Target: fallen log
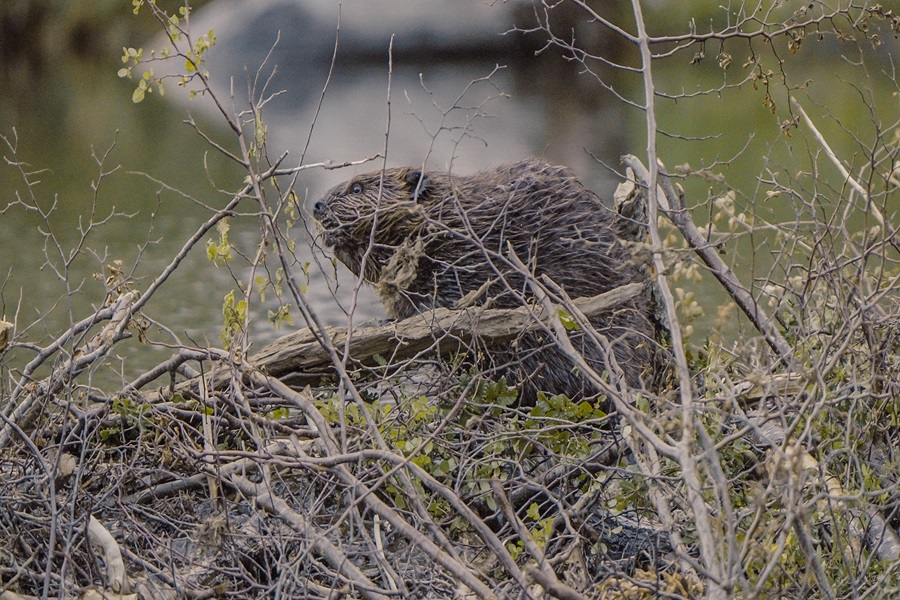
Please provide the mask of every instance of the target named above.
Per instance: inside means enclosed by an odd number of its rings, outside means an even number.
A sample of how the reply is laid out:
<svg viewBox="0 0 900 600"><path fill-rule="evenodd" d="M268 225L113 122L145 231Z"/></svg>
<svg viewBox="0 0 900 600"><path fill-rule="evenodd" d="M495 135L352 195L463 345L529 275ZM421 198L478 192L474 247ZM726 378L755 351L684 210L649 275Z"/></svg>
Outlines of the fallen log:
<svg viewBox="0 0 900 600"><path fill-rule="evenodd" d="M392 362L419 356L424 352L435 355L447 355L466 349L476 338L481 345L489 347L507 343L524 332L539 329L548 320L543 308L523 306L515 309L496 309L477 307L455 310L439 308L398 321L378 326L361 327L353 330L350 338L349 355L354 363L360 365L375 365L377 356L392 358ZM257 368L294 386L318 383L322 376L333 372L332 360L318 339L318 332L304 329L285 336L266 346L250 358L251 363ZM638 297L645 288L642 283L631 283L597 296L572 300L572 306L590 319ZM348 333L345 328L330 327L325 329L335 348L344 348Z"/></svg>
<svg viewBox="0 0 900 600"><path fill-rule="evenodd" d="M398 321L377 325L363 325L352 330L347 347L348 330L343 327L325 327L323 333L331 338L331 348L349 348L348 368L373 367L388 360L393 365L414 357L425 358L441 357L468 350L477 341L478 347L489 347L507 343L523 333L544 327L550 322L545 309L537 306L522 306L512 309L475 306L461 309L438 308ZM279 380L295 389L320 385L323 379L336 373L334 362L321 340L323 332L305 328L281 337L248 358L251 368ZM193 369L185 370L185 361L210 359L224 364L229 356L222 350L199 351L184 349L157 369L153 378L147 377L126 387L122 394L133 394L167 372L172 374L172 384L167 388L143 394L144 401L151 403L165 402L175 397L203 396L205 391L219 389L228 384L233 374L229 368L214 368L202 375L194 375L174 385L174 373L193 374ZM557 310L578 313L587 318L592 318L636 299L646 292L646 284L630 283L599 295L572 300Z"/></svg>
<svg viewBox="0 0 900 600"><path fill-rule="evenodd" d="M524 332L536 330L548 322L546 311L540 307L523 306L515 309L498 309L475 307L453 310L440 307L402 320L379 325L361 326L350 332L348 365L352 367L373 366L379 364L379 357L388 358L393 363L418 356L445 356L465 350L476 340L480 346L488 347L508 343ZM264 347L248 359L252 367L295 388L319 385L323 378L335 373L333 360L321 342L322 332L302 329L282 337ZM644 292L645 284L631 283L597 296L572 300L570 307L591 318L637 298ZM348 329L328 326L324 332L332 340L332 347L343 349L346 345ZM217 370L215 374L206 376L208 389L218 388L230 378L228 370ZM166 395L179 394L198 389L200 377L194 377L179 384Z"/></svg>

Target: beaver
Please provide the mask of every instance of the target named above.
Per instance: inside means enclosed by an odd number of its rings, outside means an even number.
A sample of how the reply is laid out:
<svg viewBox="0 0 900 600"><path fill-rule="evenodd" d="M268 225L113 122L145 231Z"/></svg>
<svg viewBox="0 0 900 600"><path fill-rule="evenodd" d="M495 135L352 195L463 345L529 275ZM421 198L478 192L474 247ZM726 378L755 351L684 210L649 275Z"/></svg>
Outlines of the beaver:
<svg viewBox="0 0 900 600"><path fill-rule="evenodd" d="M327 191L314 205L313 215L321 227L322 241L353 273L374 285L389 317L399 319L434 308L489 303L492 307L515 308L532 298L527 281L507 259L509 246L538 279L546 274L572 297L589 297L642 279L619 236L627 224L566 169L533 158L464 176L410 167L391 168L359 175ZM510 384L520 386L520 401L533 401L538 392L566 395L573 399L589 397L595 393L546 332L523 333L509 349L489 349L495 376L505 376ZM654 333L650 300L628 304L592 320L593 327L607 339L627 383L634 387L642 386L642 372L651 366ZM571 340L595 369L609 372L606 351L583 333L575 331Z"/></svg>

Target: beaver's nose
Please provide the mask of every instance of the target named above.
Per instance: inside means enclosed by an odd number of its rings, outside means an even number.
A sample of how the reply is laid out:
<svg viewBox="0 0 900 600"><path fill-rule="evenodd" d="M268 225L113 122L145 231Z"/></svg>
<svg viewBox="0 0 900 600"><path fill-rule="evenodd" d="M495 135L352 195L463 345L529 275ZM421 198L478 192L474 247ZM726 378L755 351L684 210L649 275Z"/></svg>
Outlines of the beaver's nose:
<svg viewBox="0 0 900 600"><path fill-rule="evenodd" d="M322 200L318 200L314 205L314 216L318 217L320 215L324 212L325 206L325 202Z"/></svg>

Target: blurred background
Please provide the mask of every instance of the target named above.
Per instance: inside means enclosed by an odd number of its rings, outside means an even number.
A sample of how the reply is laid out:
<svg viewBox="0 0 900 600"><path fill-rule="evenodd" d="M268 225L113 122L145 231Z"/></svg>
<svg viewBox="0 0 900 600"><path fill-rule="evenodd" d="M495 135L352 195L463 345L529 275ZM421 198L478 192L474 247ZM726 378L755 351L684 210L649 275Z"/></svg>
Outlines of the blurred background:
<svg viewBox="0 0 900 600"><path fill-rule="evenodd" d="M323 161L355 161L387 151L387 165L418 164L465 173L532 155L568 166L602 197L611 201L621 154L646 155L646 128L637 50L568 2L547 11L530 0L349 0L344 2L215 0L192 3L191 31L196 37L212 29L217 39L206 63L214 90L234 112L248 109L248 96L276 95L263 109L270 158L288 150L287 167ZM207 136L233 152L237 142L208 96L191 99L173 82L136 105L131 100L136 81L117 77L124 48L162 49L162 27L145 7L136 17L127 1L6 0L0 7L0 136L0 153L0 318L16 321L29 340L40 344L102 301L104 266L117 258L143 287L164 268L213 208L223 206L246 175L183 122L190 115ZM661 156L668 166L712 167L738 191L737 203L771 211L776 218L791 218L794 209L767 195L764 175L790 159L815 152L802 137L786 135L782 124L793 118L787 94L797 95L841 156L853 157L880 129L868 105L896 106L896 82L885 74L897 39L882 34L880 48L871 41L809 34L794 47L743 40L716 41L671 54L655 63ZM248 277L246 261L214 267L200 244L145 310L187 341L220 345L222 297ZM671 35L725 28L742 9L711 1L690 3L646 2L644 17L652 35ZM343 323L355 281L344 271L329 279L314 265L332 266L313 245L302 222L294 226L299 261L313 263L307 294L327 324ZM296 191L308 208L325 189L360 172L381 168L378 161L337 171L311 169L298 178ZM731 260L747 282L766 274L765 248L752 240L731 250ZM258 240L258 222L232 218L231 243L252 259ZM728 188L715 178L686 180L689 203L700 206ZM590 2L595 9L627 31L634 32L634 19L618 3ZM254 343L261 344L280 334L265 319L273 298L255 309ZM382 316L373 294L363 289L356 322ZM767 14L770 21L790 22L801 3L784 3ZM557 36L605 62L574 54L548 42L547 25ZM707 313L696 335L706 338L718 299L704 297ZM168 350L132 346L127 352L167 355ZM82 241L85 226L115 215ZM152 63L156 76L184 65ZM120 368L125 379L152 363ZM710 211L705 205L694 217L702 223ZM676 48L675 43L654 49L663 54ZM615 69L606 61L628 66L631 70ZM765 77L748 78L757 67Z"/></svg>

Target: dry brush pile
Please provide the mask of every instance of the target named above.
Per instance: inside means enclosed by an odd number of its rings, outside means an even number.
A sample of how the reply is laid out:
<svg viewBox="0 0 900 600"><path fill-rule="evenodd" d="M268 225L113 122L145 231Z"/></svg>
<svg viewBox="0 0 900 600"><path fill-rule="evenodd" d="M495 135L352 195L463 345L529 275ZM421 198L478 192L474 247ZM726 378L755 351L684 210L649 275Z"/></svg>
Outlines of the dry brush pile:
<svg viewBox="0 0 900 600"><path fill-rule="evenodd" d="M175 55L190 64L183 77L212 97L236 138L234 161L247 171L247 184L202 223L165 270L139 287L112 264L97 309L44 343L31 342L17 322L0 325L0 597L290 598L492 597L503 598L890 597L900 590L900 375L900 236L898 232L900 119L886 122L853 171L837 156L798 101L788 128L809 138L813 167L838 170L842 183L831 188L810 169L771 170L759 177L766 190L793 205L795 219L775 222L735 193L716 169L665 169L650 138L647 160L624 156L627 175L615 196L618 209L646 224L647 238L630 244L648 279L594 298L570 300L548 281L530 278L534 304L516 309L436 309L399 322L347 329L325 327L304 298L306 251L292 243L287 227L302 218L293 189L298 172L323 165L283 166L286 156L267 160L259 113L271 97L252 97L250 110L233 115L209 87L202 60L214 36L191 37L184 14L168 15L151 2L144 7L168 27ZM258 248L248 254L247 282L224 304L224 348L172 345L171 357L114 390L94 387L90 377L124 343L162 344L164 326L149 316L151 303L192 247L202 243L240 205L249 205L263 218ZM568 340L571 332L590 327L589 316L628 302L650 288L655 290L671 363L669 383L656 394L636 390L585 363ZM653 61L668 53L694 52L709 40L739 43L758 38L801 40L813 32L871 35L875 25L897 25L897 17L879 7L814 8L787 21L751 17L709 36L654 38L645 33L639 3L635 2L636 35L617 29L641 54L636 70L645 85L644 109L655 132ZM473 369L470 359L524 331L541 328L598 392L585 400L543 395L531 406L520 406L516 388ZM269 346L250 352L249 326L260 274L305 326ZM696 305L686 287L702 273L728 295L712 333L701 345L687 345L682 334ZM755 236L775 241L765 277L743 282L726 261L728 250ZM550 19L540 20L540 30L587 65L596 58L554 35ZM7 160L33 191L30 169L16 158L14 140L5 137ZM212 259L226 260L231 246L224 234L206 246ZM710 198L691 198L684 189L697 178L709 182ZM597 23L616 26L583 2L570 3ZM753 329L740 336L724 325L740 315ZM129 69L147 59L125 50ZM140 78L141 97L160 82ZM705 212L711 219L700 227L693 220Z"/></svg>

